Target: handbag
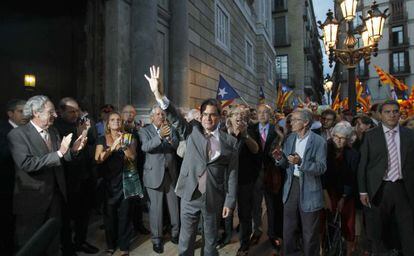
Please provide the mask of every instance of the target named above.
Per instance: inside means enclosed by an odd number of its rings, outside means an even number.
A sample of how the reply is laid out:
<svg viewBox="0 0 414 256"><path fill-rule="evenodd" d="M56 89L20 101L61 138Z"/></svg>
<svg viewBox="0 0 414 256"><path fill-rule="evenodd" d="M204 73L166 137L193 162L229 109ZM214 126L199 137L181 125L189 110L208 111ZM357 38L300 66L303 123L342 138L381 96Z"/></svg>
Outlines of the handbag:
<svg viewBox="0 0 414 256"><path fill-rule="evenodd" d="M136 167L135 162L127 159L125 159L125 160L122 179L123 185L123 189L124 197L125 199L133 197L136 197L143 198L144 195L139 174Z"/></svg>

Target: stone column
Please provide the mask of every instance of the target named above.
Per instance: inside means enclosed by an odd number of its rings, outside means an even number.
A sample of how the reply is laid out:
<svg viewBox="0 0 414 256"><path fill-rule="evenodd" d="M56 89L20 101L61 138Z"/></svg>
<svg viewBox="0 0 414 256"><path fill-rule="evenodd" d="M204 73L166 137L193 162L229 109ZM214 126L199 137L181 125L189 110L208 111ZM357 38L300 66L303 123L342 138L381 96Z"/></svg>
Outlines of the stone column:
<svg viewBox="0 0 414 256"><path fill-rule="evenodd" d="M131 68L130 49L131 7L131 0L107 0L105 6L105 90L105 103L110 103L114 105L119 109L124 105L131 102Z"/></svg>
<svg viewBox="0 0 414 256"><path fill-rule="evenodd" d="M189 32L187 4L188 1L178 1L174 0L170 2L171 13L170 34L170 67L169 74L170 72L169 96L175 104L175 105L183 107L188 107L189 97L188 98L189 86Z"/></svg>
<svg viewBox="0 0 414 256"><path fill-rule="evenodd" d="M138 110L138 115L146 114L145 111L155 103L154 97L144 77L144 73L149 75L149 67L152 65L160 65L155 63L157 50L157 9L157 1L153 0L132 0L131 25L131 66L132 70L131 75L132 86L131 91L132 94L131 101Z"/></svg>

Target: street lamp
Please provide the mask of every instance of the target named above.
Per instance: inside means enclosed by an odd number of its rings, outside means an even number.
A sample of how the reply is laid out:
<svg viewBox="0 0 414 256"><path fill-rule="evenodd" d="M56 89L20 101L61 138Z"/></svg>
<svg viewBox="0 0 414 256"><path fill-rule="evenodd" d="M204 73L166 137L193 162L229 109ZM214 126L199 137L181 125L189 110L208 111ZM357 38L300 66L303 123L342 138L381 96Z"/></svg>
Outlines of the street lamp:
<svg viewBox="0 0 414 256"><path fill-rule="evenodd" d="M333 83L329 75L330 74L327 74L324 80L324 84L323 85L325 92L327 95L327 103L330 107L331 103L331 90L332 92Z"/></svg>
<svg viewBox="0 0 414 256"><path fill-rule="evenodd" d="M378 43L382 36L384 24L389 14L387 14L388 8L381 12L378 7L378 4L374 1L366 17L362 18L364 25L353 28L353 20L355 17L356 9L358 0L340 0L340 5L343 17L339 22L335 19L331 10L328 11L325 22L318 21L319 27L322 31L322 37L326 51L329 56L330 68L332 65L333 61L341 63L347 67L348 71L348 90L349 108L354 116L356 112L355 68L362 58L368 65L370 62L371 54L377 57L378 51ZM343 22L347 22L347 35L343 43L343 49L337 49L337 36L339 29L339 25ZM355 47L358 41L355 37L355 33L360 35L364 45L358 48Z"/></svg>

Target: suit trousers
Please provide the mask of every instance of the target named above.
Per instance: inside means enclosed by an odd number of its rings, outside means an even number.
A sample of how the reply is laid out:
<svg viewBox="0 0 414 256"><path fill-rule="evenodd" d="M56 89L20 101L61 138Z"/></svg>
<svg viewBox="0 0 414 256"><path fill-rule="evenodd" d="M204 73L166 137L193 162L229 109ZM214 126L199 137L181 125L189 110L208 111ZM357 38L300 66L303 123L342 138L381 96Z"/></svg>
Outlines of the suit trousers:
<svg viewBox="0 0 414 256"><path fill-rule="evenodd" d="M90 213L92 205L94 193L95 184L93 180L90 178L85 180L78 180L76 186L77 188L74 192L71 188L71 184L66 185L68 189L67 194L68 202L64 205L62 229L62 243L64 255L66 251L69 256L74 249L73 247L73 241L75 245L80 245L86 242ZM72 233L74 230L74 237L72 242ZM71 223L73 220L73 231ZM72 187L76 187L73 184Z"/></svg>
<svg viewBox="0 0 414 256"><path fill-rule="evenodd" d="M239 236L240 244L241 246L249 244L250 237L252 233L252 220L253 198L254 196L252 192L256 184L252 183L250 184L239 185L238 190L238 214L240 225Z"/></svg>
<svg viewBox="0 0 414 256"><path fill-rule="evenodd" d="M389 182L384 181L376 195L372 201L372 206L367 216L370 220L369 234L373 241L373 252L378 254L385 253L389 245L383 242L390 241L390 239L387 235L395 226L391 225L396 225L397 234L402 248L403 255L414 255L414 210L411 206L403 181Z"/></svg>
<svg viewBox="0 0 414 256"><path fill-rule="evenodd" d="M283 237L284 255L287 256L297 256L301 255L310 256L319 256L320 252L320 239L319 235L320 227L319 221L320 214L319 210L312 212L303 212L300 208L300 189L299 178L293 177L292 183L289 195L284 207ZM299 242L302 241L302 244Z"/></svg>
<svg viewBox="0 0 414 256"><path fill-rule="evenodd" d="M204 256L215 256L219 255L216 247L218 238L218 227L221 216L221 212L214 213L206 209L206 193L202 194L196 189L192 200L188 201L184 199L181 199L181 227L179 241L179 256L193 256L194 254L196 237L200 215L202 215L203 225L204 246L203 250Z"/></svg>
<svg viewBox="0 0 414 256"><path fill-rule="evenodd" d="M56 218L61 226L61 214L62 196L59 191L55 191L50 205L46 212L35 214L16 214L16 228L15 232L16 240L16 244L19 249L23 247L25 244L45 222L51 218ZM51 256L56 256L61 255L60 248L60 231L50 243L50 244L46 251L46 255Z"/></svg>
<svg viewBox="0 0 414 256"><path fill-rule="evenodd" d="M259 235L263 234L262 233L262 202L264 194L264 190L263 178L264 174L263 170L261 170L258 176L253 189L253 196L252 205L253 209L252 213L254 234Z"/></svg>
<svg viewBox="0 0 414 256"><path fill-rule="evenodd" d="M160 187L156 189L148 188L147 186L147 191L149 199L149 216L150 228L152 236L152 243L157 244L162 243L163 229L163 199L165 194L167 203L170 216L170 220L172 228L171 231L173 237L178 236L179 232L179 224L180 220L179 217L178 198L174 191L174 185L167 170L164 175L163 181Z"/></svg>

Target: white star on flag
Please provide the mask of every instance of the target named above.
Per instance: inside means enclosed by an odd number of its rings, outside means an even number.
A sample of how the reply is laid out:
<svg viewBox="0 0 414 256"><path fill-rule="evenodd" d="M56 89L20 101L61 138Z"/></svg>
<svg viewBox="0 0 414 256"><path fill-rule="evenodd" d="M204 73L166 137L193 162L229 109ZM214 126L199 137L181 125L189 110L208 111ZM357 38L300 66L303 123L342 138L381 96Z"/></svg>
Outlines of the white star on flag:
<svg viewBox="0 0 414 256"><path fill-rule="evenodd" d="M225 88L219 88L219 91L218 96L219 94L221 98L224 98L225 95L228 94L225 90Z"/></svg>

